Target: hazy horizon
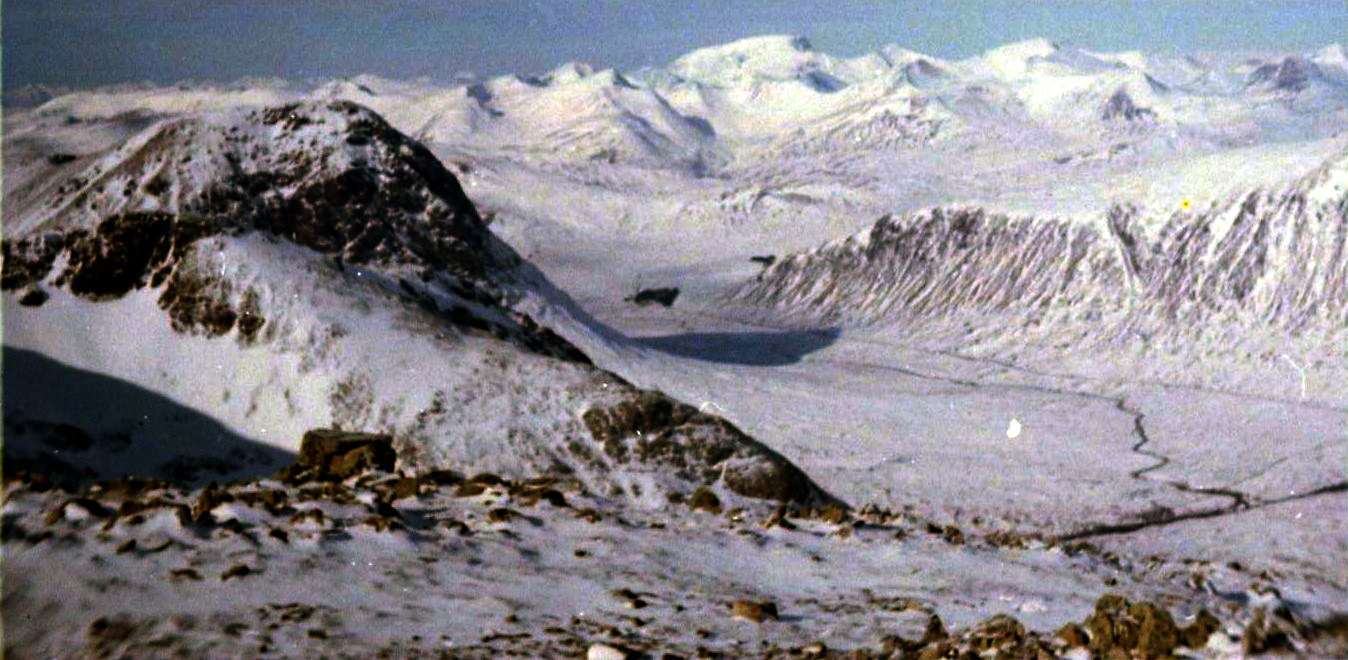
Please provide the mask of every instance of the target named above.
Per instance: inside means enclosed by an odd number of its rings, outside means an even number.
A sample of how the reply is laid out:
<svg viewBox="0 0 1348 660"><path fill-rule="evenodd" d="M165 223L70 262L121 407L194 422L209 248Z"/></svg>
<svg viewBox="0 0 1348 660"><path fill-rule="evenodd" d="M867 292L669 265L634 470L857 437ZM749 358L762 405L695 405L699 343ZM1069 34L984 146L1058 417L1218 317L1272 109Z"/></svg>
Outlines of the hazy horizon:
<svg viewBox="0 0 1348 660"><path fill-rule="evenodd" d="M465 72L481 76L539 72L568 61L582 61L599 68L631 69L662 65L688 51L756 35L784 33L807 36L820 51L852 57L891 43L939 57L964 58L1002 44L1038 37L1091 49L1196 52L1306 51L1341 42L1348 19L1348 2L1321 0L1283 3L1164 0L1130 3L1071 0L1022 3L910 0L879 5L848 0L801 2L786 6L762 2L724 3L708 0L674 3L579 2L444 2L376 0L296 0L272 3L220 0L198 8L160 0L9 0L3 7L3 86L10 90L32 85L84 87L130 82L231 81L246 77L329 78L367 73L394 78L428 77L443 82Z"/></svg>

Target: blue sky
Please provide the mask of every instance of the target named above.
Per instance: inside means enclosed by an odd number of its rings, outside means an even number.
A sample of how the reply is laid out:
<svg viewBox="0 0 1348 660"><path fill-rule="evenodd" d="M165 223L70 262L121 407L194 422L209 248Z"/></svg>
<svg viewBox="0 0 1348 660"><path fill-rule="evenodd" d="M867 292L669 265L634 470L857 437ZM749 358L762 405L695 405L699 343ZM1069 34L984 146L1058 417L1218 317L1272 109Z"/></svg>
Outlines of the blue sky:
<svg viewBox="0 0 1348 660"><path fill-rule="evenodd" d="M464 70L484 75L541 71L568 60L628 69L662 64L688 50L753 35L775 33L803 34L822 51L850 57L890 42L941 57L964 57L1010 41L1042 36L1058 42L1103 50L1185 51L1311 50L1342 39L1348 28L1348 3L1343 0L1025 0L1001 2L966 0L913 0L886 2L839 0L795 2L710 0L643 2L550 0L5 0L0 11L3 85L11 89L33 83L82 86L131 81L231 81L245 76L336 77L368 72L391 77L448 80Z"/></svg>

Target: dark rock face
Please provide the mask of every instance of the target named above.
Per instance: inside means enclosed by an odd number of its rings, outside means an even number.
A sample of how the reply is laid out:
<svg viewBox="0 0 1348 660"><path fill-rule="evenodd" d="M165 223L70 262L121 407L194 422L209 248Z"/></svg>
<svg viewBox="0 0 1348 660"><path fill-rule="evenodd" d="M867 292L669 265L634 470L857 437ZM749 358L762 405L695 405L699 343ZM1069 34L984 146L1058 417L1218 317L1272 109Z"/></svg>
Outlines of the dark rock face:
<svg viewBox="0 0 1348 660"><path fill-rule="evenodd" d="M720 478L730 490L745 497L804 503L833 500L797 468L772 450L750 438L726 420L702 413L692 406L674 400L659 392L638 390L634 397L611 407L587 410L581 417L594 439L602 444L604 453L621 464L635 460L643 464L665 468L681 479L694 483L711 484Z"/></svg>
<svg viewBox="0 0 1348 660"><path fill-rule="evenodd" d="M231 307L228 282L178 267L188 248L196 241L219 232L216 226L202 218L157 212L137 212L110 216L100 223L93 233L78 229L33 241L6 242L5 251L16 256L6 260L6 276L17 282L45 277L61 248L69 253L69 262L53 284L67 287L77 296L96 301L118 299L133 290L167 283L158 302L168 312L174 329L180 332L202 334L211 337L226 334L237 326L245 341L253 340L265 322L259 312L256 292L244 291L241 309ZM36 306L45 301L46 293L36 289L23 297L21 303Z"/></svg>
<svg viewBox="0 0 1348 660"><path fill-rule="evenodd" d="M1313 62L1297 57L1288 57L1279 62L1265 64L1259 67L1249 75L1247 86L1265 84L1277 91L1293 93L1300 92L1309 86L1312 77L1320 74L1320 70Z"/></svg>
<svg viewBox="0 0 1348 660"><path fill-rule="evenodd" d="M152 271L166 261L172 244L173 215L157 212L114 215L104 220L92 235L80 230L73 231L67 236L70 264L58 278L57 284L68 284L72 293L93 300L104 300L118 298L131 290L145 287Z"/></svg>
<svg viewBox="0 0 1348 660"><path fill-rule="evenodd" d="M517 258L494 248L485 224L453 175L424 146L399 133L374 112L350 102L335 102L322 106L294 104L266 109L249 116L249 120L291 132L316 124L339 121L346 146L362 147L367 156L336 172L330 164L332 155L305 147L302 141L276 143L271 154L203 192L187 206L201 215L226 219L230 224L246 229L260 229L352 264L412 264L472 279L486 278L489 269L512 267Z"/></svg>
<svg viewBox="0 0 1348 660"><path fill-rule="evenodd" d="M3 269L0 273L0 288L7 291L19 289L35 283L46 277L64 247L65 237L59 233L49 233L32 238L16 240L6 239L0 243L3 250Z"/></svg>

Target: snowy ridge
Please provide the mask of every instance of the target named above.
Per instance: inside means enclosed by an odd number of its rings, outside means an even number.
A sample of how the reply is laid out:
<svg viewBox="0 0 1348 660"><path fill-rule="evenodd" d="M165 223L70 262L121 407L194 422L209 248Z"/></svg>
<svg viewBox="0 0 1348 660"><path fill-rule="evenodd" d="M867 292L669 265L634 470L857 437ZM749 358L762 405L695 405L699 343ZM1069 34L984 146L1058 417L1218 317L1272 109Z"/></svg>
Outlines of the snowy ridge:
<svg viewBox="0 0 1348 660"><path fill-rule="evenodd" d="M391 433L409 469L446 466L516 475L555 473L587 475L593 486L651 507L664 504L666 495L714 484L728 495L806 502L829 500L799 469L726 422L593 367L585 353L514 305L545 313L560 326L600 347L617 340L489 231L453 176L428 151L361 106L339 101L293 104L204 118L163 120L104 154L51 198L36 197L27 209L7 209L4 264L6 345L142 387L214 417L233 434L292 451L307 428L335 426ZM128 433L118 415L63 415L38 388L7 410L7 461L51 460L76 475L99 466L101 454L43 460L43 419L88 424L91 434ZM187 444L178 451L209 467L199 477L228 474L258 465L217 455L212 445ZM133 430L115 451L133 454L154 445ZM155 476L175 476L153 456L140 456ZM122 455L113 464L136 463Z"/></svg>
<svg viewBox="0 0 1348 660"><path fill-rule="evenodd" d="M1270 326L1297 333L1313 328L1334 333L1348 324L1348 260L1342 238L1348 227L1348 195L1343 186L1346 157L1341 154L1286 189L1253 190L1212 205L1210 209L1159 216L1123 204L1111 208L1100 225L1047 218L1012 217L978 208L938 208L901 217L886 216L864 233L780 260L733 294L733 299L830 321L890 323L939 318L958 311L1031 313L1090 324L1092 337L1117 337L1120 332L1197 334L1205 323L1228 323L1252 328Z"/></svg>
<svg viewBox="0 0 1348 660"><path fill-rule="evenodd" d="M783 150L820 155L974 143L1007 147L1053 142L1062 146L1113 140L1119 132L1182 136L1201 144L1227 144L1293 135L1305 140L1343 131L1348 68L1338 43L1313 53L1241 62L1136 53L1102 53L1035 40L1006 45L963 61L946 61L892 45L850 60L817 52L805 38L780 35L751 38L690 52L665 67L632 72L598 71L581 62L568 63L539 75L510 75L449 85L363 76L319 84L253 80L232 85L82 91L52 99L33 111L40 116L98 120L136 109L163 114L182 114L305 100L349 100L372 107L401 130L420 139L556 162L628 163L701 175L768 162Z"/></svg>

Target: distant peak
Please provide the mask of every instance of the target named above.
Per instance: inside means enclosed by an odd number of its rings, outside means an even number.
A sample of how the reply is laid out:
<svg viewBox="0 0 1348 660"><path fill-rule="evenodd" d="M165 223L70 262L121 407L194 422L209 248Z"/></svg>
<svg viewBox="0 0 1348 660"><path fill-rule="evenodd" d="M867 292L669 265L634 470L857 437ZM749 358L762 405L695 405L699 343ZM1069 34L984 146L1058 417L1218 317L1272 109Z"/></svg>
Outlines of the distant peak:
<svg viewBox="0 0 1348 660"><path fill-rule="evenodd" d="M1041 37L1010 43L985 51L983 57L999 57L1016 58L1041 57L1049 55L1059 50L1060 46L1056 43Z"/></svg>

